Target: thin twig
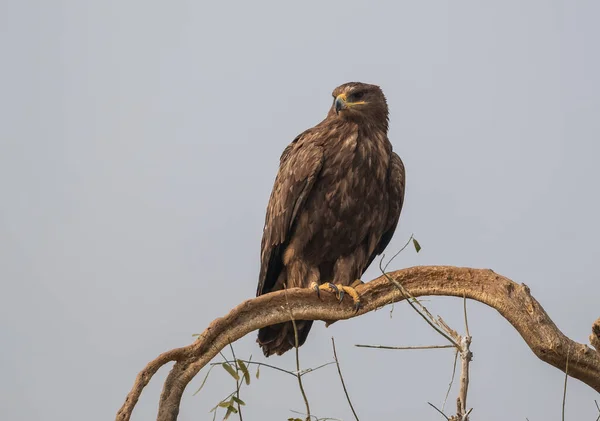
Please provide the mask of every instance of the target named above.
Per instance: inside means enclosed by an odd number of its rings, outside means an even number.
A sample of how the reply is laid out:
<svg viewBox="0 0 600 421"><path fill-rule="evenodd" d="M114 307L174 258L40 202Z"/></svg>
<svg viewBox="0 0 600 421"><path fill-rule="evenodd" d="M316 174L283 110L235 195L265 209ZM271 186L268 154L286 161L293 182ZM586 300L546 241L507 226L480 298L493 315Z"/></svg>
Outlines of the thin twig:
<svg viewBox="0 0 600 421"><path fill-rule="evenodd" d="M311 415L311 418L314 418L315 421L344 421L336 418L325 417L327 418L320 418L314 415ZM299 411L291 410L290 411L290 412L302 415L307 415Z"/></svg>
<svg viewBox="0 0 600 421"><path fill-rule="evenodd" d="M562 408L562 421L566 420L565 419L565 413L566 399L567 387L568 373L569 363L570 345L567 349L566 363L565 372L564 389L563 393Z"/></svg>
<svg viewBox="0 0 600 421"><path fill-rule="evenodd" d="M239 380L236 380L236 397L239 401L240 397L240 393L239 393L243 379L244 376L240 376ZM239 367L231 341L229 344L235 365L236 373L239 371ZM238 413L240 421L243 421L242 413L242 409L240 404L239 402L237 403L238 409Z"/></svg>
<svg viewBox="0 0 600 421"><path fill-rule="evenodd" d="M417 299L412 296L402 285L382 271L383 276L390 282L398 288L403 296L411 307L435 330L444 337L451 343L457 347L461 347L458 343L433 322L414 305L413 300L418 303L421 308L424 308Z"/></svg>
<svg viewBox="0 0 600 421"><path fill-rule="evenodd" d="M402 248L391 257L387 264L383 267L383 271L385 272L390 263L403 251L404 251L414 237L414 234L411 234L411 235L407 241ZM390 314L390 318L392 318L393 312L394 311L395 303L391 303ZM383 254L380 261L380 268L385 256L385 254Z"/></svg>
<svg viewBox="0 0 600 421"><path fill-rule="evenodd" d="M296 363L297 377L300 390L303 397L306 409L307 421L309 421L311 417L310 408L308 400L304 389L302 381L302 377L300 373L299 350L299 343L297 326L289 303L287 292L287 287L284 288L285 294L286 302L292 323L294 331L295 343L295 353Z"/></svg>
<svg viewBox="0 0 600 421"><path fill-rule="evenodd" d="M383 271L385 272L390 263L403 251L404 251L414 237L414 234L411 234L411 235L403 247L391 257L387 264L383 267ZM383 258L386 256L384 255L383 254L381 261L383 261Z"/></svg>
<svg viewBox="0 0 600 421"><path fill-rule="evenodd" d="M301 369L300 375L302 376L306 374L310 373L322 368L330 365L335 364L335 361L332 361L321 365L314 368L309 368L302 370Z"/></svg>
<svg viewBox="0 0 600 421"><path fill-rule="evenodd" d="M359 344L355 344L355 347L368 348L382 349L399 350L415 350L432 349L455 348L455 345L441 345L419 346L395 346L373 345Z"/></svg>
<svg viewBox="0 0 600 421"><path fill-rule="evenodd" d="M597 401L598 400L594 400L597 410L598 408L599 415L597 419L596 420L596 421L600 421L600 407Z"/></svg>
<svg viewBox="0 0 600 421"><path fill-rule="evenodd" d="M360 421L357 415L353 406L346 388L344 380L342 375L340 366L339 361L337 355L334 338L332 336L332 343L334 358L337 368L342 385L345 394L348 402L353 414L356 421Z"/></svg>
<svg viewBox="0 0 600 421"><path fill-rule="evenodd" d="M283 372L292 376L296 377L296 373L281 368L276 366L271 365L264 363L257 362L245 360L240 360L247 364L251 364L260 366L264 366L275 370ZM219 362L217 363L212 363L209 365L213 366L216 365L220 365L223 363ZM223 361L227 363L232 363L233 361L225 360L227 361Z"/></svg>
<svg viewBox="0 0 600 421"><path fill-rule="evenodd" d="M442 415L445 419L449 421L450 420L449 417L444 414L442 410L438 409L436 406L429 402L427 402L427 403Z"/></svg>
<svg viewBox="0 0 600 421"><path fill-rule="evenodd" d="M382 267L383 259L383 255L379 265L379 269L384 277L398 288L403 296L412 308L433 328L455 346L459 348L460 346L456 340L444 332L439 324L427 309L426 307L421 304L419 300L414 297L397 281L389 276L384 270L399 253L398 251L385 267ZM413 301L418 305L421 310L420 312L414 304ZM404 250L405 245L400 251Z"/></svg>
<svg viewBox="0 0 600 421"><path fill-rule="evenodd" d="M238 360L243 362L247 365L251 365L264 366L287 374L295 377L297 376L297 372L286 370L282 368L272 365L265 363L258 362L247 360L243 360ZM313 368L309 368L301 370L300 373L301 376L318 370L329 365L335 364L335 361L332 361ZM221 361L216 363L210 363L211 366L220 365L223 363ZM231 364L234 361L226 360L224 362Z"/></svg>
<svg viewBox="0 0 600 421"><path fill-rule="evenodd" d="M457 361L459 351L460 350L456 349L455 354L453 366L453 370L451 380L446 394L444 400L442 407L442 411L444 410L446 402L452 387L455 376L456 371Z"/></svg>

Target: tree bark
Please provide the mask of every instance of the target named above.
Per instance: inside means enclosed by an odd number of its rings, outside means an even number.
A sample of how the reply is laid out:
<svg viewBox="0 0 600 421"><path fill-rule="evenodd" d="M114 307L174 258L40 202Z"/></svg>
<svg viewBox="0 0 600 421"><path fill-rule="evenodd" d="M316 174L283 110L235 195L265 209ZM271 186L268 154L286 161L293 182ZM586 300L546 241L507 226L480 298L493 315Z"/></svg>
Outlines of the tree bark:
<svg viewBox="0 0 600 421"><path fill-rule="evenodd" d="M321 294L321 299L310 289L293 289L271 293L245 301L233 309L227 315L212 322L194 343L162 354L139 373L131 390L116 417L116 421L128 421L143 389L161 366L171 361L177 361L165 382L160 400L158 416L158 421L175 421L178 415L182 394L192 378L226 346L249 333L262 327L290 320L290 306L295 320L321 320L334 321L352 318L404 299L398 288L382 276L357 288L363 305L356 314L349 298L340 305L332 294ZM568 351L569 355L568 374L600 392L600 353L598 347L600 340L600 318L594 325L591 337L597 351L586 345L577 343L565 336L555 325L538 302L531 296L529 288L525 284L520 285L488 269L478 269L443 266L421 266L400 270L387 275L403 285L414 297L427 296L445 296L466 297L483 303L497 310L519 333L537 357L565 372Z"/></svg>

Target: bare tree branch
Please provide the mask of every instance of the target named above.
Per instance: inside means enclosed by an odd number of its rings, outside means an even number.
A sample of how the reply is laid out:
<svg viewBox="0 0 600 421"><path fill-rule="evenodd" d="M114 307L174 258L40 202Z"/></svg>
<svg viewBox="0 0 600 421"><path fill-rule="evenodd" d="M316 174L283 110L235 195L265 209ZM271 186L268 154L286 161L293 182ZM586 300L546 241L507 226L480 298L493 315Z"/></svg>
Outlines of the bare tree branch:
<svg viewBox="0 0 600 421"><path fill-rule="evenodd" d="M355 344L355 347L370 348L380 349L399 350L417 350L432 349L436 349L455 348L455 345L440 345L418 346L395 346L373 345L359 344Z"/></svg>
<svg viewBox="0 0 600 421"><path fill-rule="evenodd" d="M234 349L230 341L229 346L232 354L233 360L235 367L236 373L238 372L239 368L238 362L235 353ZM239 401L240 397L240 390L243 380L243 378L239 378L241 379L236 380L236 397ZM238 401L237 405L238 407L238 414L240 421L243 421L242 410L241 405Z"/></svg>
<svg viewBox="0 0 600 421"><path fill-rule="evenodd" d="M431 403L429 402L427 402L427 403L443 416L445 419L449 421L450 419L444 414L442 410L441 410Z"/></svg>
<svg viewBox="0 0 600 421"><path fill-rule="evenodd" d="M567 357L565 371L564 390L563 390L562 411L562 421L565 421L565 410L566 402L567 386L568 374L569 364L569 360L570 348L568 348L567 351Z"/></svg>
<svg viewBox="0 0 600 421"><path fill-rule="evenodd" d="M173 421L177 419L181 398L185 388L198 372L214 358L230 341L234 341L259 328L288 321L289 315L286 306L286 292L296 320L341 320L353 318L382 307L390 303L403 300L404 296L384 275L356 288L361 295L362 308L356 312L350 299L338 305L335 297L326 293L319 299L311 289L292 289L266 294L243 302L223 317L215 320L191 345L164 353L147 365L138 375L131 390L116 417L117 421L128 421L143 389L160 367L172 361L176 362L166 379L160 399L158 421ZM529 288L525 284L520 285L488 269L477 269L442 266L422 266L400 270L387 275L400 284L414 297L429 296L447 296L464 297L478 301L495 309L516 329L533 352L543 361L563 371L565 367L567 349L570 349L569 375L580 380L600 393L600 352L596 352L589 346L572 341L559 330L536 300L531 296Z"/></svg>
<svg viewBox="0 0 600 421"><path fill-rule="evenodd" d="M442 413L445 408L446 403L452 387L454 381L456 370L457 360L458 354L460 350L456 349L454 357L453 368L451 379L443 402L442 409Z"/></svg>
<svg viewBox="0 0 600 421"><path fill-rule="evenodd" d="M459 396L457 400L458 415L461 415L461 421L467 421L470 410L467 412L467 396L469 381L469 365L472 358L472 354L470 350L471 338L470 336L464 336L461 341L461 347L460 351L461 359L461 372Z"/></svg>
<svg viewBox="0 0 600 421"><path fill-rule="evenodd" d="M298 332L296 322L289 301L287 293L287 288L284 288L285 297L286 301L286 305L293 325L295 342L296 373L299 386L305 405L306 409L306 421L310 421L311 415L308 399L303 386L302 377L300 368L299 353L299 345Z"/></svg>
<svg viewBox="0 0 600 421"><path fill-rule="evenodd" d="M353 414L356 421L360 421L353 406L346 388L344 380L342 375L340 366L336 351L335 342L334 338L332 336L332 344L334 357L338 372L342 385L345 394L348 402Z"/></svg>

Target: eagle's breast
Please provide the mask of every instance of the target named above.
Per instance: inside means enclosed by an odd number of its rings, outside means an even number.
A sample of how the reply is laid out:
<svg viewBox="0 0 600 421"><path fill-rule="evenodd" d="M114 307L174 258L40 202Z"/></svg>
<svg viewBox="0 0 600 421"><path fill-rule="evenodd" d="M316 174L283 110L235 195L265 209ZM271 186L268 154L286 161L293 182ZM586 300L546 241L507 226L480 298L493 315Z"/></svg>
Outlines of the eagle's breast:
<svg viewBox="0 0 600 421"><path fill-rule="evenodd" d="M356 126L350 130L338 130L337 136L325 136L324 149L324 164L312 194L305 209L302 229L313 236L307 244L307 254L329 260L333 260L356 249L360 244L382 234L389 206L388 193L386 187L388 166L391 152L391 147L384 132L361 132Z"/></svg>

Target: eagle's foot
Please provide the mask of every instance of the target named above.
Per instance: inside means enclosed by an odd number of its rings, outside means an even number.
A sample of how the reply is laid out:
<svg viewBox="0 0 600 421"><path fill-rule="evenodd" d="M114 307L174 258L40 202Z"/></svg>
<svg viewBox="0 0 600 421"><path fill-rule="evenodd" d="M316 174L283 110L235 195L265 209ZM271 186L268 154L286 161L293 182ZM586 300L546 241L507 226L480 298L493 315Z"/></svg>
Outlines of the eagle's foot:
<svg viewBox="0 0 600 421"><path fill-rule="evenodd" d="M355 312L359 310L361 304L360 297L358 293L353 286L357 286L363 283L359 279L357 281L353 282L352 286L346 286L339 284L335 287L340 291L339 295L339 299L340 303L342 302L344 297L346 293L353 299Z"/></svg>
<svg viewBox="0 0 600 421"><path fill-rule="evenodd" d="M337 295L339 291L337 286L331 283L318 284L315 282L310 283L310 288L314 290L319 298L320 298L320 291L322 290L326 290Z"/></svg>

